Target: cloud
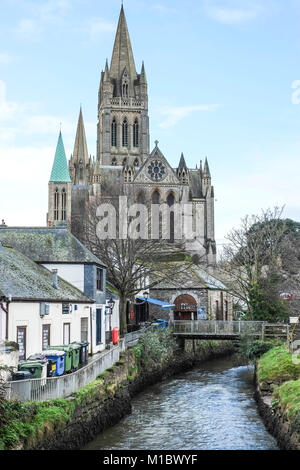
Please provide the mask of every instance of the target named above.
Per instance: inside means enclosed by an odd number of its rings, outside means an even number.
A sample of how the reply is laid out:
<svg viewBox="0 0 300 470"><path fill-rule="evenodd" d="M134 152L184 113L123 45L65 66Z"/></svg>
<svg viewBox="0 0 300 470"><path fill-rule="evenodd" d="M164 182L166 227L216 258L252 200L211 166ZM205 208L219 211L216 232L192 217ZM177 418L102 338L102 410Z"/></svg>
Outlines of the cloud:
<svg viewBox="0 0 300 470"><path fill-rule="evenodd" d="M22 103L7 100L6 85L4 81L0 80L0 144L9 144L13 147L18 136L27 136L31 135L57 136L61 123L63 134L70 140L74 142L77 122L77 115L72 121L64 116L57 116L42 114L39 110L40 105L37 103ZM84 124L88 133L93 134L97 124L88 122Z"/></svg>
<svg viewBox="0 0 300 470"><path fill-rule="evenodd" d="M14 33L20 36L24 39L31 38L37 36L42 32L42 28L41 24L36 21L32 19L26 18L28 19L21 19L14 31Z"/></svg>
<svg viewBox="0 0 300 470"><path fill-rule="evenodd" d="M154 4L156 5L152 5L152 9L164 14L173 14L177 13L177 10L173 8L168 7L162 4Z"/></svg>
<svg viewBox="0 0 300 470"><path fill-rule="evenodd" d="M247 3L243 2L242 5L238 2L230 3L226 2L222 4L216 4L210 2L206 4L206 12L209 17L214 20L220 23L230 25L242 23L256 18L262 9L261 5L252 3Z"/></svg>
<svg viewBox="0 0 300 470"><path fill-rule="evenodd" d="M211 104L209 105L199 105L179 107L167 107L160 110L161 114L167 116L165 120L160 123L160 127L166 129L174 126L183 119L190 115L194 112L201 111L214 111L220 106L217 104Z"/></svg>
<svg viewBox="0 0 300 470"><path fill-rule="evenodd" d="M0 64L5 64L9 63L13 60L11 55L10 55L6 53L0 53Z"/></svg>
<svg viewBox="0 0 300 470"><path fill-rule="evenodd" d="M101 18L94 18L90 20L89 20L84 28L84 31L89 34L90 39L97 39L101 34L109 32L115 32L117 26L113 23L105 20Z"/></svg>

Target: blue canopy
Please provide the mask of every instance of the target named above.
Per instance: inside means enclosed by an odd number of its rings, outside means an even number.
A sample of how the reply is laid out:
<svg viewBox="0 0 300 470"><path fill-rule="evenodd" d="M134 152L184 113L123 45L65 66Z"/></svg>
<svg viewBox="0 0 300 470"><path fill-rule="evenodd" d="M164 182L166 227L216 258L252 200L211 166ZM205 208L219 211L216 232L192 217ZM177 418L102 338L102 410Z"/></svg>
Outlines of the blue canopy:
<svg viewBox="0 0 300 470"><path fill-rule="evenodd" d="M138 297L138 301L139 300L150 303L151 304L159 306L164 310L171 309L169 308L174 308L175 306L174 304L170 304L167 302L162 301L157 299L147 298Z"/></svg>

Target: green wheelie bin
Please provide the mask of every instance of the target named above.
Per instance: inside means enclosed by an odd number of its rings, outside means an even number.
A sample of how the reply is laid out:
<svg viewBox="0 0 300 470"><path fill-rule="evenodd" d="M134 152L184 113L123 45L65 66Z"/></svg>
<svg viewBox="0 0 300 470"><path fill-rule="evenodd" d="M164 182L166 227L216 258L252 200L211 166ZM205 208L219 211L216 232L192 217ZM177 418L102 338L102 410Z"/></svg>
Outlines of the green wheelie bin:
<svg viewBox="0 0 300 470"><path fill-rule="evenodd" d="M80 360L81 345L77 343L73 343L68 346L72 349L73 356L72 361L72 368L73 370L77 370L79 366Z"/></svg>
<svg viewBox="0 0 300 470"><path fill-rule="evenodd" d="M65 356L65 373L68 373L72 371L73 369L73 357L74 353L73 352L73 348L69 345L62 345L58 346L48 346L47 350L52 350L63 351L66 353Z"/></svg>

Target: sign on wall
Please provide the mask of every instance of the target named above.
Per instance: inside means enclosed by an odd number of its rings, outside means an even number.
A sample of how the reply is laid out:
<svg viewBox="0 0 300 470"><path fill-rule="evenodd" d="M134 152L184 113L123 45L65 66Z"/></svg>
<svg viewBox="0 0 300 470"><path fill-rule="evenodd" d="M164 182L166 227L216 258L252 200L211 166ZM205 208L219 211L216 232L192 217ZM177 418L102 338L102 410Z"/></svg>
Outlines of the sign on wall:
<svg viewBox="0 0 300 470"><path fill-rule="evenodd" d="M206 320L207 318L207 312L206 307L198 307L197 310L197 319L200 320Z"/></svg>

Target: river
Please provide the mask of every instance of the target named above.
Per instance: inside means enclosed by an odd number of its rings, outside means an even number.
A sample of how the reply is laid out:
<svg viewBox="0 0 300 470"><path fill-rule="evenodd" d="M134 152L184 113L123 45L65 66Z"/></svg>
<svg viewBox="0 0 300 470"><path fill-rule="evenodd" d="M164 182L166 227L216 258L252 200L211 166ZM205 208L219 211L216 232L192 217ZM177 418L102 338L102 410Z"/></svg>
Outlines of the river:
<svg viewBox="0 0 300 470"><path fill-rule="evenodd" d="M236 366L233 357L206 362L199 367L153 386L133 399L132 404L132 413L117 424L107 430L86 446L84 450L215 450L271 450L278 449L275 439L267 432L257 410L256 403L253 397L254 390L253 379L254 370L252 366Z"/></svg>

